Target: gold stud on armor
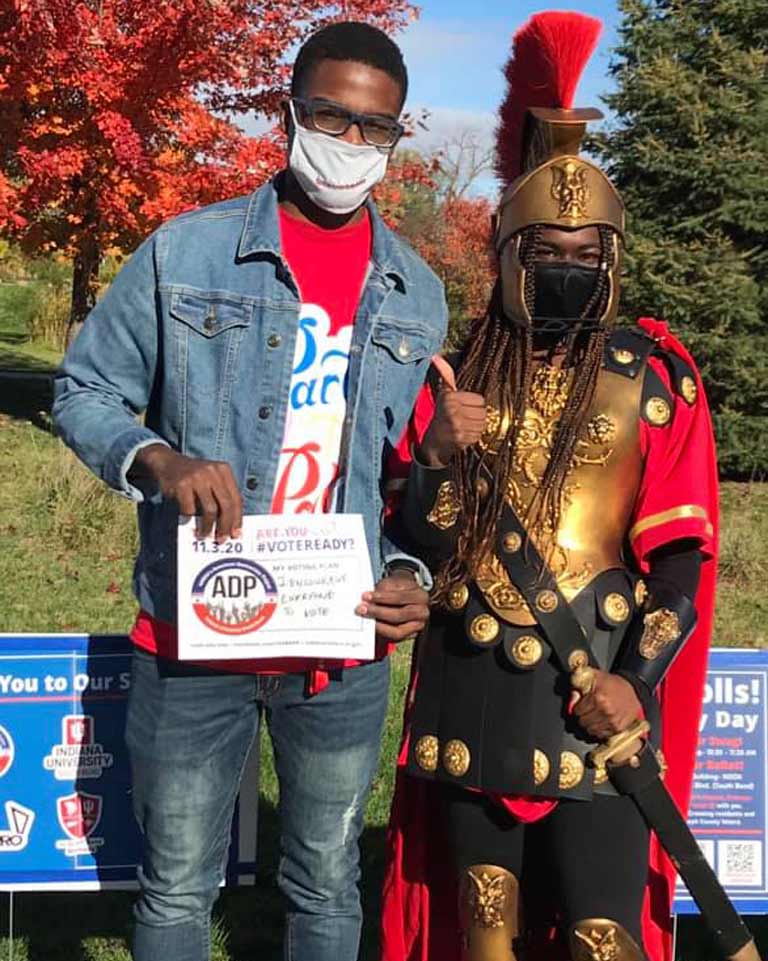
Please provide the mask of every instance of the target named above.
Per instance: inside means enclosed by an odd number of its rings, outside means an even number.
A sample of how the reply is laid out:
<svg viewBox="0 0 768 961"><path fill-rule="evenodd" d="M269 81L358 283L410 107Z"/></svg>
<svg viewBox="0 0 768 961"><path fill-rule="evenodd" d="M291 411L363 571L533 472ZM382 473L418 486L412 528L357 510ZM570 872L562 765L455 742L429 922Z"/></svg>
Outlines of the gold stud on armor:
<svg viewBox="0 0 768 961"><path fill-rule="evenodd" d="M432 773L437 769L439 756L439 740L433 735L426 735L419 738L414 749L414 755L416 762L420 768L427 772Z"/></svg>
<svg viewBox="0 0 768 961"><path fill-rule="evenodd" d="M634 362L637 356L631 350L619 348L612 348L611 352L616 362L622 365L628 365Z"/></svg>
<svg viewBox="0 0 768 961"><path fill-rule="evenodd" d="M603 604L603 612L608 619L617 623L623 623L629 618L631 611L630 605L626 598L620 593L614 592L608 594L605 598Z"/></svg>
<svg viewBox="0 0 768 961"><path fill-rule="evenodd" d="M648 421L654 426L664 426L670 422L672 414L670 406L666 399L656 396L649 399L645 406L645 411Z"/></svg>
<svg viewBox="0 0 768 961"><path fill-rule="evenodd" d="M543 646L539 638L534 635L523 635L516 638L509 647L509 655L516 665L523 668L530 668L536 664L541 660L543 653Z"/></svg>
<svg viewBox="0 0 768 961"><path fill-rule="evenodd" d="M503 546L506 553L515 553L522 547L522 539L519 533L511 532L504 536L503 541Z"/></svg>
<svg viewBox="0 0 768 961"><path fill-rule="evenodd" d="M621 925L608 919L585 919L572 926L569 935L569 941L572 961L643 961L645 955L631 936Z"/></svg>
<svg viewBox="0 0 768 961"><path fill-rule="evenodd" d="M543 613L551 613L558 607L558 598L554 591L545 589L539 592L536 597L535 603L538 610Z"/></svg>
<svg viewBox="0 0 768 961"><path fill-rule="evenodd" d="M688 405L691 406L696 403L698 391L695 380L691 377L686 375L682 378L680 386L681 394Z"/></svg>
<svg viewBox="0 0 768 961"><path fill-rule="evenodd" d="M560 766L558 783L561 790L570 790L577 786L581 781L583 777L585 768L582 759L575 753L568 751L563 751L560 757Z"/></svg>
<svg viewBox="0 0 768 961"><path fill-rule="evenodd" d="M643 607L648 596L648 587L644 580L641 579L636 582L634 593L635 604L639 608Z"/></svg>
<svg viewBox="0 0 768 961"><path fill-rule="evenodd" d="M469 590L466 584L458 584L449 589L447 596L447 603L450 608L455 611L460 611L464 609L469 599Z"/></svg>
<svg viewBox="0 0 768 961"><path fill-rule="evenodd" d="M447 742L443 750L443 765L448 773L455 777L460 777L467 773L470 766L471 758L469 749L465 743L458 739L453 739Z"/></svg>
<svg viewBox="0 0 768 961"><path fill-rule="evenodd" d="M547 780L550 774L551 768L549 759L545 753L539 749L535 749L533 761L534 783L539 786Z"/></svg>
<svg viewBox="0 0 768 961"><path fill-rule="evenodd" d="M488 614L481 614L474 618L469 626L469 633L470 637L475 643L483 645L493 643L499 635L500 627L499 623L495 618Z"/></svg>
<svg viewBox="0 0 768 961"><path fill-rule="evenodd" d="M487 864L471 865L460 879L459 894L460 921L464 937L464 950L461 961L515 961L512 944L519 932L518 917L518 881L510 872L499 866Z"/></svg>

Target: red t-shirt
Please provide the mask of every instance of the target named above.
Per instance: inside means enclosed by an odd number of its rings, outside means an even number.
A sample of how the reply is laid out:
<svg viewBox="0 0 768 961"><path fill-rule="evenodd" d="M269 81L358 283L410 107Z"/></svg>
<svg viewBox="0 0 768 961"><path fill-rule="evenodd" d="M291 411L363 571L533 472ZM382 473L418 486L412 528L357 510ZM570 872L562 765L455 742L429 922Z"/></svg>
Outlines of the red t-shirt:
<svg viewBox="0 0 768 961"><path fill-rule="evenodd" d="M273 514L292 514L329 511L332 507L346 407L346 379L354 321L371 255L372 230L367 210L360 221L332 231L290 216L280 209L279 218L282 252L300 291L299 325L285 430L272 504ZM224 671L266 674L312 671L312 686L319 689L328 668L353 665L360 662L322 662L301 657L253 661L216 661L206 665ZM157 620L141 610L131 633L134 643L150 652L177 659L177 627Z"/></svg>

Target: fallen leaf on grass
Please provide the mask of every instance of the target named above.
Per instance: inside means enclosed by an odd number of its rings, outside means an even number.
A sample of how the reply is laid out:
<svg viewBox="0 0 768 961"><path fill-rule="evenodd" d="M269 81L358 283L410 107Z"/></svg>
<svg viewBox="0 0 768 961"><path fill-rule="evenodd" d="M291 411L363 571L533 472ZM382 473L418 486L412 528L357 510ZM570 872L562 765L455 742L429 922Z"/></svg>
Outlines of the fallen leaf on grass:
<svg viewBox="0 0 768 961"><path fill-rule="evenodd" d="M110 581L110 582L106 589L107 593L117 594L121 592L121 586L114 581Z"/></svg>

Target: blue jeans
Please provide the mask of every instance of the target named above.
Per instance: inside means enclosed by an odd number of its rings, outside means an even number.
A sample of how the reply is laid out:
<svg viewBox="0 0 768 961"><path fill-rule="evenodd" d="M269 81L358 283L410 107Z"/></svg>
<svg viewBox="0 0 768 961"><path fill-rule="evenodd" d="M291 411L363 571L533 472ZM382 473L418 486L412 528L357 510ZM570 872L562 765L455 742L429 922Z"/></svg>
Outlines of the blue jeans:
<svg viewBox="0 0 768 961"><path fill-rule="evenodd" d="M132 764L134 809L144 836L143 862L139 870L140 895L135 907L134 961L210 961L210 915L225 869L232 815L243 767L264 713L270 729L280 790L281 854L277 881L288 903L284 944L284 961L356 961L362 920L359 892L359 841L367 795L376 769L387 702L389 668L386 660L338 672L324 691L310 699L304 695L304 675L264 676L224 674L172 663L137 650L135 654L126 736Z"/></svg>

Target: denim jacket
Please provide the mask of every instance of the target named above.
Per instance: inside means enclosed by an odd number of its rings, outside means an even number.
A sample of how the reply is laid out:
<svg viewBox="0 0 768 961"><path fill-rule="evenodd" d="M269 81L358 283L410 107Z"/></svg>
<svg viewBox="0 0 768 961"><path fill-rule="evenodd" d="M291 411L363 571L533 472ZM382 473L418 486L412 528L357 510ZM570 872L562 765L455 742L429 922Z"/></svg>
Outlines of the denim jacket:
<svg viewBox="0 0 768 961"><path fill-rule="evenodd" d="M283 439L299 318L299 292L280 248L276 181L250 195L179 216L158 229L132 256L93 311L56 374L53 415L59 434L85 464L112 488L138 502L140 548L134 571L134 589L142 609L161 620L176 622L176 549L177 507L148 486L138 487L127 475L139 449L160 441L188 456L228 462L241 491L246 514L269 513ZM371 203L373 241L371 262L356 316L348 373L348 405L342 441L341 479L336 491L335 511L362 513L376 579L399 550L380 536L384 465L405 427L432 356L441 347L448 321L442 283L416 254L386 227Z"/></svg>

